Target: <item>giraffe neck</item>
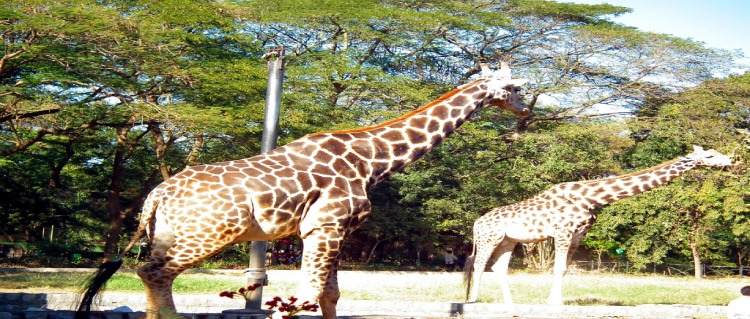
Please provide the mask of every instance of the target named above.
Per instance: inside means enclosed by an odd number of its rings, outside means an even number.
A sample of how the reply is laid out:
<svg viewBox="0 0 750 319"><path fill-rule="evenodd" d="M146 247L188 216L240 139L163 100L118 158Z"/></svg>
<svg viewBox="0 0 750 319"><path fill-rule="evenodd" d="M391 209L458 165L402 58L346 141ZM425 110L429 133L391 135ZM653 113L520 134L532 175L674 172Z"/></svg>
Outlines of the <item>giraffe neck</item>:
<svg viewBox="0 0 750 319"><path fill-rule="evenodd" d="M616 177L582 182L585 187L580 189L590 194L583 195L596 207L611 203L615 201L636 195L650 190L665 184L691 170L697 166L696 162L687 158L680 158L640 171Z"/></svg>
<svg viewBox="0 0 750 319"><path fill-rule="evenodd" d="M340 174L352 178L354 173L365 181L368 189L419 159L453 132L483 106L488 103L490 94L482 80L477 80L447 93L436 100L399 118L374 126L353 130L326 132L309 135L306 139L325 151L325 155L342 159L331 161L332 168Z"/></svg>

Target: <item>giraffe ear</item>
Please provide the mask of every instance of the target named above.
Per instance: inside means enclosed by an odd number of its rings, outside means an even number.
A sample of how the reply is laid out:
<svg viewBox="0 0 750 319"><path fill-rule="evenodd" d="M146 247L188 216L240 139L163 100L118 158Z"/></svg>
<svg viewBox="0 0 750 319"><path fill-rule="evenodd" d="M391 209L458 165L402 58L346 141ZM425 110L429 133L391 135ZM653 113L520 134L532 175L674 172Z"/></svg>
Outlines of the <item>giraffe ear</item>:
<svg viewBox="0 0 750 319"><path fill-rule="evenodd" d="M501 62L501 67L499 72L499 76L501 79L505 79L509 80L512 78L511 73L510 66L509 68L508 64L504 61Z"/></svg>

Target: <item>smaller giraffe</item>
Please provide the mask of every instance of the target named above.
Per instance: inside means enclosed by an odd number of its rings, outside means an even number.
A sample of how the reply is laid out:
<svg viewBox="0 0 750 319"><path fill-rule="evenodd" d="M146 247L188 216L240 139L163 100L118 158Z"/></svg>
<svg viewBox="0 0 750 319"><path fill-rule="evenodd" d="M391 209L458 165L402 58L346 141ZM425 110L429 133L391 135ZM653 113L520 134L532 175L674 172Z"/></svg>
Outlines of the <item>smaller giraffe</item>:
<svg viewBox="0 0 750 319"><path fill-rule="evenodd" d="M562 291L562 280L568 264L579 243L595 221L592 210L615 201L636 195L664 184L696 167L720 167L732 165L731 158L714 150L704 150L698 146L694 146L694 151L686 156L675 159L644 170L620 176L601 179L561 183L546 191L524 201L493 209L475 221L473 230L474 238L474 251L467 261L464 271L467 297L467 301L474 303L477 299L481 277L488 262L494 260L492 271L498 273L505 304L513 304L507 279L508 265L514 248L517 243L527 243L540 242L553 238L555 246L554 277L553 284L548 300L549 305L559 305L563 304Z"/></svg>

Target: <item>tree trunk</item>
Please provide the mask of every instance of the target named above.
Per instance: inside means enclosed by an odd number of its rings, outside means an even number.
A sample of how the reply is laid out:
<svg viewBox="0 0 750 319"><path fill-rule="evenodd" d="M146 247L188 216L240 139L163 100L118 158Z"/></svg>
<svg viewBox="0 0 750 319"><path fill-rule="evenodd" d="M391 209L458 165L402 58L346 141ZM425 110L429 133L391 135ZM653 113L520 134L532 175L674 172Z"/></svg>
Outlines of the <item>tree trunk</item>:
<svg viewBox="0 0 750 319"><path fill-rule="evenodd" d="M696 279L701 279L703 276L702 265L700 256L699 251L699 244L700 232L698 219L699 213L695 211L689 211L691 217L692 215L691 230L692 228L691 234L689 237L689 242L693 259L694 269L694 275Z"/></svg>
<svg viewBox="0 0 750 319"><path fill-rule="evenodd" d="M365 264L369 264L370 261L376 249L379 245L381 243L391 238L389 237L386 238L381 240L376 238L376 242L370 251L369 255L365 263Z"/></svg>
<svg viewBox="0 0 750 319"><path fill-rule="evenodd" d="M141 204L146 195L149 193L159 171L158 169L154 170L150 174L144 181L140 191L129 199L129 204L124 206L121 201L122 181L125 163L127 158L131 155L139 140L143 138L143 134L138 135L131 143L128 140L129 127L117 128L117 145L115 151L111 173L111 180L108 188L107 199L109 210L110 224L107 233L104 248L104 257L105 261L111 259L111 257L119 252L118 246L120 239L125 218L129 215L134 213Z"/></svg>
<svg viewBox="0 0 750 319"><path fill-rule="evenodd" d="M113 160L113 164L110 177L110 183L107 194L107 199L109 211L110 223L107 233L104 248L104 255L105 261L110 259L113 255L117 254L118 250L117 246L119 242L122 226L124 221L124 217L121 211L120 193L121 191L122 175L124 167L127 139L128 128L117 128L117 143Z"/></svg>
<svg viewBox="0 0 750 319"><path fill-rule="evenodd" d="M693 241L690 245L693 259L694 267L695 270L694 273L696 279L701 279L703 274L702 272L701 261L698 249L698 244L694 242Z"/></svg>

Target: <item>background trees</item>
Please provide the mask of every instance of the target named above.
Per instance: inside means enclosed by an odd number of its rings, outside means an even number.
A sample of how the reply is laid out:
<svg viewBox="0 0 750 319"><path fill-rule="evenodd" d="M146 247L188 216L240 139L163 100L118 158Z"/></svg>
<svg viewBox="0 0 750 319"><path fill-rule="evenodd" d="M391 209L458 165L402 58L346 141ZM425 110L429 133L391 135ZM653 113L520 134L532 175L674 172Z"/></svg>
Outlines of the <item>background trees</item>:
<svg viewBox="0 0 750 319"><path fill-rule="evenodd" d="M156 3L151 1L103 2L75 0L54 2L16 1L0 8L0 26L5 50L0 62L0 195L7 199L0 202L0 230L7 238L36 241L41 226L65 227L72 242L107 241L107 253L116 253L122 230L130 232L144 195L160 181L188 165L250 156L257 153L266 75L263 53L271 46L284 45L288 56L281 115L279 146L311 132L364 126L388 120L424 104L479 72L478 61L510 61L516 76L532 79L525 93L534 115L518 120L497 110L486 109L421 161L372 190L374 217L351 237L347 258L377 260L397 256L426 258L433 246L469 246L472 221L489 208L522 200L560 182L601 177L645 167L686 153L692 143L745 157L748 141L740 130L747 130L747 81L743 76L704 82L732 66L731 55L688 40L641 32L607 20L629 9L607 5L582 5L540 1L316 1L178 2ZM601 233L595 225L591 242L626 244L627 257L641 264L659 262L667 255L688 258L742 262L747 241L741 230L747 210L746 174L743 166L728 172L703 172L682 182L696 187L673 188L676 204L652 208L677 234L696 233L685 216L692 215L706 236L689 236L675 244L638 240L645 230L637 230L635 206L628 212L602 210ZM704 83L700 88L677 96L685 87ZM656 215L647 215L639 225L656 222ZM642 251L635 249L636 242L649 243ZM697 253L684 247L694 241ZM664 239L677 239L663 231Z"/></svg>

